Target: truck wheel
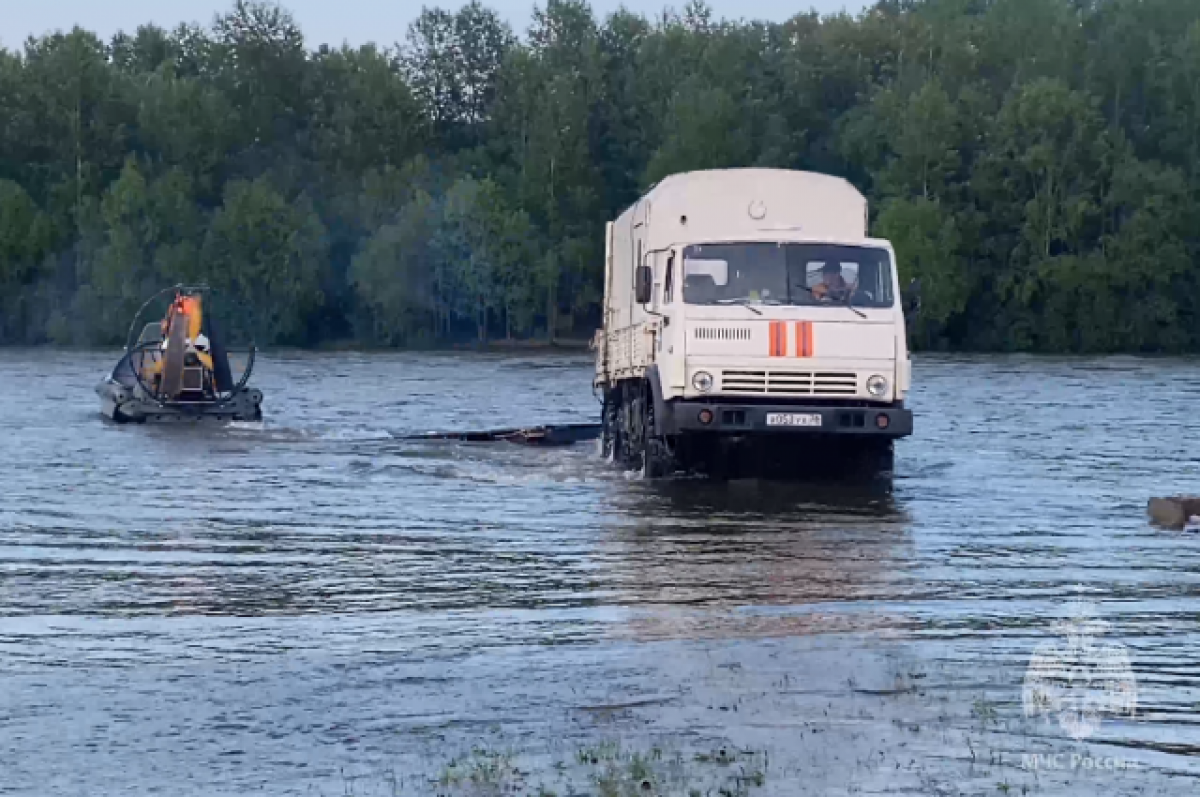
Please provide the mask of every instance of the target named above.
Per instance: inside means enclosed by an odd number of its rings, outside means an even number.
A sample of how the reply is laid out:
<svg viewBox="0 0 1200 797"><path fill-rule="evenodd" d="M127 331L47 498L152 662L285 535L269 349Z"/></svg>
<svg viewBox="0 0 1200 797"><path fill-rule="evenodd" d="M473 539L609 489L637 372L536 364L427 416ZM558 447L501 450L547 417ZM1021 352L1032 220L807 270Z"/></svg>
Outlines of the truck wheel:
<svg viewBox="0 0 1200 797"><path fill-rule="evenodd" d="M615 440L615 461L624 467L635 469L640 469L642 462L642 454L644 442L644 433L642 425L642 406L637 395L625 385L619 390L620 402L617 414L617 434Z"/></svg>
<svg viewBox="0 0 1200 797"><path fill-rule="evenodd" d="M657 479L673 475L676 469L676 463L665 440L655 437L647 439L644 451L644 474L646 478Z"/></svg>
<svg viewBox="0 0 1200 797"><path fill-rule="evenodd" d="M615 389L610 389L605 392L602 414L602 454L605 459L616 461L621 451L621 422L620 409L621 405L619 391Z"/></svg>
<svg viewBox="0 0 1200 797"><path fill-rule="evenodd" d="M657 479L673 475L677 469L677 462L672 447L667 439L655 434L656 422L653 395L647 383L643 396L643 444L642 449L643 471L646 478Z"/></svg>

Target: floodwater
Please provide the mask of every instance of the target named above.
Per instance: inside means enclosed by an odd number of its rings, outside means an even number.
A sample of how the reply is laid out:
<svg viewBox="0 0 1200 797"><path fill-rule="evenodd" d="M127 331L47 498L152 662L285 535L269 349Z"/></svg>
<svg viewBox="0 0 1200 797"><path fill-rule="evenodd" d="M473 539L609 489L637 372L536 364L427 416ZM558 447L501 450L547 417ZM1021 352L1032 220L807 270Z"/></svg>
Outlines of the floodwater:
<svg viewBox="0 0 1200 797"><path fill-rule="evenodd" d="M602 461L589 443L559 450L395 439L412 432L596 419L584 355L273 354L259 361L267 421L220 430L117 427L98 418L92 388L115 354L0 350L0 795L749 794L1191 794L1200 787L1200 535L1152 529L1143 518L1148 496L1200 491L1200 452L1190 426L1200 395L1200 363L1174 360L920 357L915 365L917 436L899 445L893 488L688 480L651 483ZM1022 701L1032 656L1062 656L1070 649L1096 660L1074 673L1097 711L1082 728L1049 704Z"/></svg>

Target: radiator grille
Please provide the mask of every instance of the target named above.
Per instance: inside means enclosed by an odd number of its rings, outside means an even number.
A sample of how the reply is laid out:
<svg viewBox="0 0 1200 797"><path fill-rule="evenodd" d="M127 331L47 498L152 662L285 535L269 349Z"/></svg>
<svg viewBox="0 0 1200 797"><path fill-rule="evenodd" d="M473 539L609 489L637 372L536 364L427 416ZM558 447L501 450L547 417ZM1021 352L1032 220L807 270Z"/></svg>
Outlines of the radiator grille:
<svg viewBox="0 0 1200 797"><path fill-rule="evenodd" d="M720 385L723 392L787 395L824 396L855 396L858 391L858 381L855 373L828 372L731 370L721 372Z"/></svg>
<svg viewBox="0 0 1200 797"><path fill-rule="evenodd" d="M751 340L751 330L747 328L717 327L696 327L694 330L694 338L698 340L743 341L747 341Z"/></svg>

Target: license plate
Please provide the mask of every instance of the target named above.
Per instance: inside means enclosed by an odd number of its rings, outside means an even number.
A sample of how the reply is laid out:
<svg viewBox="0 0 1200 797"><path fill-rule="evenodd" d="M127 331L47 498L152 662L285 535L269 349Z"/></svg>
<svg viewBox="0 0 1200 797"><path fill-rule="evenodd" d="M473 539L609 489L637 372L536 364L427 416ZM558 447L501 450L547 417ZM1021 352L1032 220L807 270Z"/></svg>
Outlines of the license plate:
<svg viewBox="0 0 1200 797"><path fill-rule="evenodd" d="M818 413L768 413L766 417L766 425L771 426L812 427L822 427L822 415Z"/></svg>

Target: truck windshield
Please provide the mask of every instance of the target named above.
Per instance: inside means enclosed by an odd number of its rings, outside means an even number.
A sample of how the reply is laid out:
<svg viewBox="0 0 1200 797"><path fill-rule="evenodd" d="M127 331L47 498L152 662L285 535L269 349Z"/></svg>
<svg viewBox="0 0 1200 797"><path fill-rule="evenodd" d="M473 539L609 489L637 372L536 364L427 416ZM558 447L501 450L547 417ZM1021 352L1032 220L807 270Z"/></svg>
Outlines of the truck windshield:
<svg viewBox="0 0 1200 797"><path fill-rule="evenodd" d="M816 306L835 306L850 303L855 307L888 308L894 305L890 256L883 248L806 243L735 243L687 246L684 250L683 269L684 282L683 297L687 304L740 304L744 303Z"/></svg>

